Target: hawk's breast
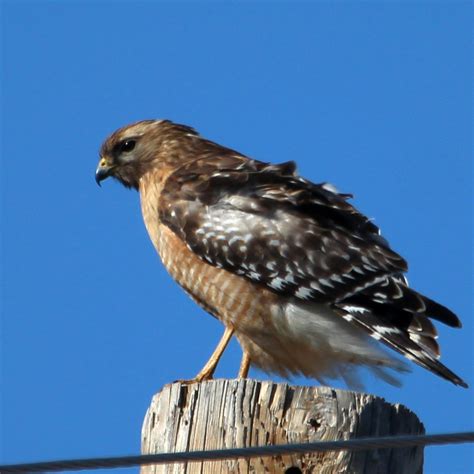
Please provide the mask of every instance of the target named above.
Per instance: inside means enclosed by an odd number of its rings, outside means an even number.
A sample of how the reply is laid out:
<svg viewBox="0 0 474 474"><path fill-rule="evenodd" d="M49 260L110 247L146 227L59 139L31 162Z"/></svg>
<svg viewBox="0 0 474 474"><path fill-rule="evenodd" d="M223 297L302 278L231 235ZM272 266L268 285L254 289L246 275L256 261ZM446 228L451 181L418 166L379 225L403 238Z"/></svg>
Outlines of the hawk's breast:
<svg viewBox="0 0 474 474"><path fill-rule="evenodd" d="M209 312L221 320L224 324L232 326L237 330L255 330L256 326L263 325L268 316L267 310L270 304L274 303L277 299L276 295L264 288L258 287L247 280L228 271L205 262L192 251L188 247L172 230L160 221L158 211L159 190L157 186L149 186L141 195L142 211L146 228L155 247L165 267L175 281L179 283L187 293Z"/></svg>

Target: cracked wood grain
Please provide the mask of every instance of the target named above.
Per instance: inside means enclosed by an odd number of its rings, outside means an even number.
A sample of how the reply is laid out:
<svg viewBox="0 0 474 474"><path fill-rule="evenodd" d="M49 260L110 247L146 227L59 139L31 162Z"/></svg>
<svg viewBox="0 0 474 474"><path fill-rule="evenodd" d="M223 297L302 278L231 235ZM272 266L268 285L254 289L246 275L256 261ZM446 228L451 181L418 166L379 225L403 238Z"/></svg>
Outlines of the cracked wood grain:
<svg viewBox="0 0 474 474"><path fill-rule="evenodd" d="M233 380L216 380L188 385L177 383L167 385L154 397L145 417L142 432L142 454L214 449L346 439L361 437L424 433L424 427L413 412L398 404L391 405L381 398L366 394L323 387L295 387L282 383L262 382L246 379ZM379 474L422 474L423 448L346 451L247 459L142 467L141 474L256 473Z"/></svg>

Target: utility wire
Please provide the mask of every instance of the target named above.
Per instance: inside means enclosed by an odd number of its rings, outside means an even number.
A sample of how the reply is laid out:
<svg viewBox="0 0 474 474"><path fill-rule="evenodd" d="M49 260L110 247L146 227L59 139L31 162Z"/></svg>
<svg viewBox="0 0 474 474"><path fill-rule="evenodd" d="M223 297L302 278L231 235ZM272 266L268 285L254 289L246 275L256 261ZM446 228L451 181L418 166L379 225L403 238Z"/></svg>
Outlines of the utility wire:
<svg viewBox="0 0 474 474"><path fill-rule="evenodd" d="M188 452L164 453L145 455L68 460L22 464L0 465L0 474L21 473L75 471L89 469L113 468L137 466L153 464L173 464L177 463L210 461L287 455L317 452L352 450L352 451L394 448L405 448L417 446L455 444L474 442L474 432L465 432L461 433L455 433L424 435L407 435L363 438L343 440L254 447L250 447Z"/></svg>

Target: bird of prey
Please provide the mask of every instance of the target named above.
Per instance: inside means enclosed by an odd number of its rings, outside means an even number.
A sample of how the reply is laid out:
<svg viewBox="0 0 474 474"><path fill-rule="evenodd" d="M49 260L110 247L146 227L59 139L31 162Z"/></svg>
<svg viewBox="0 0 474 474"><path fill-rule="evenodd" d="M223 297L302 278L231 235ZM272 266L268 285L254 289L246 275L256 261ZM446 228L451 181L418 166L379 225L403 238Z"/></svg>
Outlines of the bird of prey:
<svg viewBox="0 0 474 474"><path fill-rule="evenodd" d="M350 195L340 193L328 183L315 184L298 175L294 161L276 165L258 161L202 137L193 128L166 120L145 120L121 128L108 137L102 145L96 175L97 184L111 176L126 186L139 191L144 222L154 246L169 273L200 306L223 323L225 331L212 356L193 381L212 379L215 368L231 337L235 335L244 351L238 376L246 378L250 365L281 376L303 375L324 383L327 379L342 378L350 385L357 384L356 369L364 366L391 384L399 383L393 372L407 370L407 365L384 349L383 344L437 375L457 385L468 387L464 381L439 361L440 353L433 319L453 327L461 327L458 317L445 307L409 287L403 275L407 270L407 262L392 249L374 224L349 203Z"/></svg>

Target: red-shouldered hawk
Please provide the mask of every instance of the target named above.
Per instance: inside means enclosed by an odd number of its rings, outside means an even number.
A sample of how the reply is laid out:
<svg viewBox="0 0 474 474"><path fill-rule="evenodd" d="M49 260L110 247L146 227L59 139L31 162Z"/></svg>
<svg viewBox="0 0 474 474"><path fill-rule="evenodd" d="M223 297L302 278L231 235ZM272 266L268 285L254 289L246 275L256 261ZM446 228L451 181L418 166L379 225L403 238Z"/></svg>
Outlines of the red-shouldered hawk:
<svg viewBox="0 0 474 474"><path fill-rule="evenodd" d="M315 184L299 176L293 162L273 165L254 160L202 137L192 128L165 120L146 120L122 128L111 135L102 145L96 179L98 183L109 176L140 192L144 221L152 241L168 272L198 304L221 321L226 329L216 350L195 380L211 378L219 359L232 335L236 336L244 351L239 375L245 377L251 364L267 372L284 375L299 374L319 380L341 377L353 385L355 368L365 366L390 383L398 383L386 369L406 370L406 365L386 352L378 340L423 367L455 384L468 387L464 381L441 363L436 330L430 318L454 327L461 327L459 319L448 309L408 287L403 274L408 269L405 260L392 250L375 225L348 202L349 195L341 194L328 184Z"/></svg>

